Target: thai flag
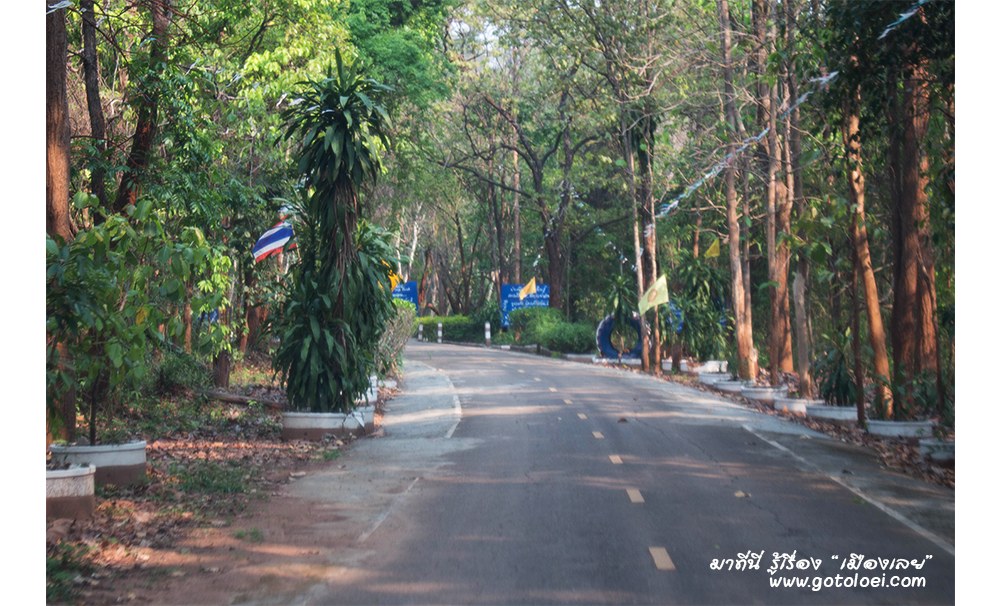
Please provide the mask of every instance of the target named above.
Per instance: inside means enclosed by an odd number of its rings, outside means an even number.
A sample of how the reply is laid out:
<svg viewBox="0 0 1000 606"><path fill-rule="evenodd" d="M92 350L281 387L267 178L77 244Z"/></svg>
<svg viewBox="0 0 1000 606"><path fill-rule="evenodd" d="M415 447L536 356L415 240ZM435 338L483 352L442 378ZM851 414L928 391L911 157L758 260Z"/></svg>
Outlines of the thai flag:
<svg viewBox="0 0 1000 606"><path fill-rule="evenodd" d="M281 221L261 236L256 243L253 249L253 254L256 262L281 251L283 247L294 235L291 224L287 221ZM294 248L296 244L292 244L289 248Z"/></svg>

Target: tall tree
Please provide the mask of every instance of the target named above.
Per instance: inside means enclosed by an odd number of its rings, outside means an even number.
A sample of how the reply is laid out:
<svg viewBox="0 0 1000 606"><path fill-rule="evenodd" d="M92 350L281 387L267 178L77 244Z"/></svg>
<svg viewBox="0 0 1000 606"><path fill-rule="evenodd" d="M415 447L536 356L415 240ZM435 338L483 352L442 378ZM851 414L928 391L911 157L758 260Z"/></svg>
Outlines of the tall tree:
<svg viewBox="0 0 1000 606"><path fill-rule="evenodd" d="M50 9L46 1L46 228L46 232L55 239L68 243L73 240L74 232L69 213L70 195L70 137L71 133L66 82L67 50L66 8ZM75 439L76 425L76 397L75 390L70 384L59 400L62 426L58 437L69 442ZM67 354L65 344L58 344L58 351L63 359Z"/></svg>
<svg viewBox="0 0 1000 606"><path fill-rule="evenodd" d="M736 155L739 117L736 105L736 95L733 83L732 42L728 0L718 0L718 13L721 36L720 50L722 57L724 87L723 106L728 129L727 155L730 159L724 171L724 185L726 200L726 219L729 235L729 252L732 304L734 313L737 344L738 376L742 379L755 379L757 375L757 361L753 343L752 329L747 314L747 306L740 247L740 230L739 211L736 187Z"/></svg>

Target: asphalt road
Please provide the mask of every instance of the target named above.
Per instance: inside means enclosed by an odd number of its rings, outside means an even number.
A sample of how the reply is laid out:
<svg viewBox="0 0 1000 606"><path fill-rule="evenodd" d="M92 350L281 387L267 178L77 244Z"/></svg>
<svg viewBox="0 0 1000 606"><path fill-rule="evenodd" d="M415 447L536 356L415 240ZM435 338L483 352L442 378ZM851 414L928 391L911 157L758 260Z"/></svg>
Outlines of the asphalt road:
<svg viewBox="0 0 1000 606"><path fill-rule="evenodd" d="M693 604L901 604L955 602L954 509L941 489L912 482L886 487L870 457L825 445L826 437L696 391L623 371L510 352L410 341L404 395L389 403L385 438L358 443L358 483L375 473L387 486L383 508L365 519L353 556L304 595L283 598L302 604L587 604L610 603ZM333 480L322 475L298 484L301 495L335 500ZM729 567L749 552L760 558L758 569ZM830 471L839 468L868 491L851 490ZM848 569L852 554L862 556L859 569ZM780 554L795 555L771 573ZM858 495L879 494L878 504ZM805 581L806 587L773 586ZM882 587L895 582L913 587Z"/></svg>

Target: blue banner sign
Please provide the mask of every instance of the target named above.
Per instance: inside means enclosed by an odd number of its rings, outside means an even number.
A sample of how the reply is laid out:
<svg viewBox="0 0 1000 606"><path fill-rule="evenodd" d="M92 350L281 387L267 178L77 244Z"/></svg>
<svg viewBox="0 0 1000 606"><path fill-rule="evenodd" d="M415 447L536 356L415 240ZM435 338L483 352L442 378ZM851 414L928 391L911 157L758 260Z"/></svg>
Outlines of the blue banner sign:
<svg viewBox="0 0 1000 606"><path fill-rule="evenodd" d="M528 307L549 307L549 284L537 284L535 293L527 295L522 301L519 297L519 294L524 285L520 284L514 284L512 285L501 285L501 297L500 306L502 325L504 327L510 327L509 314L512 310Z"/></svg>
<svg viewBox="0 0 1000 606"><path fill-rule="evenodd" d="M392 292L392 296L398 299L402 299L411 302L419 311L417 281L412 281L398 284Z"/></svg>

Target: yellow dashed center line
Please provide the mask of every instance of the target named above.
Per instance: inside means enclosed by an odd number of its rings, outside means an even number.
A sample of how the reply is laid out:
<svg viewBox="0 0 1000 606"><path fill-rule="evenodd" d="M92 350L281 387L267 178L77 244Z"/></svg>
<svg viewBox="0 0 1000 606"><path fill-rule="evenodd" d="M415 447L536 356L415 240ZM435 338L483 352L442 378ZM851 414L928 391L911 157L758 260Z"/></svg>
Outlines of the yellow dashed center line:
<svg viewBox="0 0 1000 606"><path fill-rule="evenodd" d="M586 414L580 413L578 413L578 417L581 419L587 419L587 418Z"/></svg>
<svg viewBox="0 0 1000 606"><path fill-rule="evenodd" d="M603 439L604 437L602 433L600 432L595 431L593 432L592 432L595 438L599 439Z"/></svg>
<svg viewBox="0 0 1000 606"><path fill-rule="evenodd" d="M614 464L623 464L623 462L620 456L618 455L609 455L610 461Z"/></svg>
<svg viewBox="0 0 1000 606"><path fill-rule="evenodd" d="M653 558L655 566L659 570L675 571L676 569L667 551L662 547L649 547L649 550Z"/></svg>
<svg viewBox="0 0 1000 606"><path fill-rule="evenodd" d="M536 377L535 376L534 380L540 382L541 380L540 378Z"/></svg>
<svg viewBox="0 0 1000 606"><path fill-rule="evenodd" d="M523 374L524 372L525 374L525 371L521 369L518 369L518 372Z"/></svg>
<svg viewBox="0 0 1000 606"><path fill-rule="evenodd" d="M639 490L634 488L627 489L627 493L632 503L643 503L645 502Z"/></svg>
<svg viewBox="0 0 1000 606"><path fill-rule="evenodd" d="M548 389L552 392L557 392L557 389L552 387L551 387Z"/></svg>
<svg viewBox="0 0 1000 606"><path fill-rule="evenodd" d="M568 399L564 399L564 403L568 404L572 404L572 401Z"/></svg>

